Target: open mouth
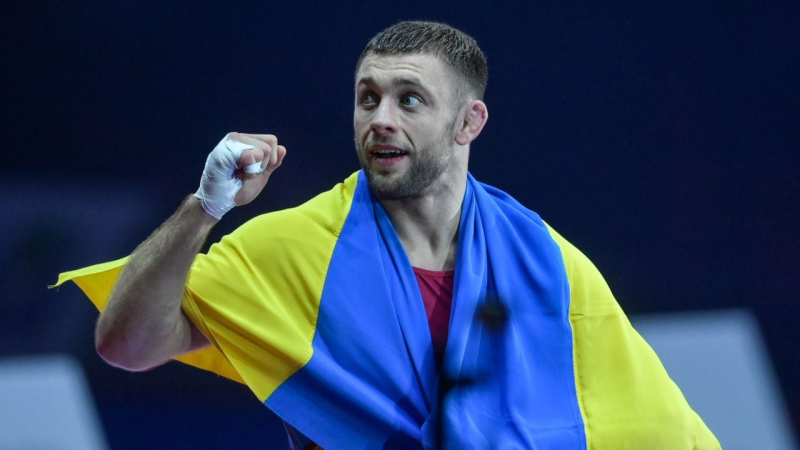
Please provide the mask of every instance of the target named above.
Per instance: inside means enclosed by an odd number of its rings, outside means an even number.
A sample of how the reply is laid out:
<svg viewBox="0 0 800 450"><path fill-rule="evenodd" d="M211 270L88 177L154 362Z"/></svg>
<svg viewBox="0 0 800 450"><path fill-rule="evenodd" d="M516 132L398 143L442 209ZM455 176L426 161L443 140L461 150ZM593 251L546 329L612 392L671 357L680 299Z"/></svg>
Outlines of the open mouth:
<svg viewBox="0 0 800 450"><path fill-rule="evenodd" d="M388 159L399 158L408 154L408 152L403 150L391 149L387 149L385 150L377 150L372 152L373 156L377 159Z"/></svg>
<svg viewBox="0 0 800 450"><path fill-rule="evenodd" d="M371 152L374 164L387 169L396 165L405 159L409 152L404 150L390 148L388 149L376 149Z"/></svg>

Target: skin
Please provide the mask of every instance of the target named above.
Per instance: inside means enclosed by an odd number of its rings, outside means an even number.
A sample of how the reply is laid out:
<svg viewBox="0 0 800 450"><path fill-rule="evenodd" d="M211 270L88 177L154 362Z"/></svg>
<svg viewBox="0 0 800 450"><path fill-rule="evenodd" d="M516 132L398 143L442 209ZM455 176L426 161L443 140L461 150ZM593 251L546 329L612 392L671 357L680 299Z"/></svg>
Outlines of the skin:
<svg viewBox="0 0 800 450"><path fill-rule="evenodd" d="M109 299L105 310L99 317L95 331L95 343L98 354L111 365L132 371L142 371L158 366L179 355L207 346L209 342L181 311L181 300L191 264L217 219L207 214L196 197L189 195L175 213L134 251L122 272ZM242 179L243 185L234 199L238 206L249 203L261 192L272 174L281 164L287 152L274 135L252 135L232 132L229 137L257 147L243 152L238 162L237 176ZM263 170L260 174L245 174L243 169L254 162L261 162Z"/></svg>
<svg viewBox="0 0 800 450"><path fill-rule="evenodd" d="M372 189L387 212L413 266L431 270L449 270L454 268L458 226L466 182L470 144L480 133L488 118L487 106L480 100L459 97L457 86L458 77L450 67L436 56L424 53L386 56L367 55L357 71L354 116L355 140L359 159L367 175ZM386 167L379 164L374 152L383 145L390 145L410 152L399 163ZM422 167L432 168L422 176Z"/></svg>
<svg viewBox="0 0 800 450"><path fill-rule="evenodd" d="M413 265L430 270L454 269L459 217L465 188L470 143L479 135L489 115L483 101L456 96L456 73L436 57L424 54L393 56L367 55L357 72L354 117L355 140L359 159L368 174L370 184L389 216ZM209 345L208 341L181 311L181 300L192 262L217 220L206 213L198 199L190 195L170 218L136 249L122 272L96 327L96 350L109 364L131 371L147 370L182 354ZM236 173L244 182L234 199L237 205L249 203L258 196L287 153L274 135L231 133L231 137L256 148L242 152ZM390 166L378 164L374 152L379 145L395 146L409 153L397 163ZM265 171L256 175L243 173L243 168L260 161Z"/></svg>

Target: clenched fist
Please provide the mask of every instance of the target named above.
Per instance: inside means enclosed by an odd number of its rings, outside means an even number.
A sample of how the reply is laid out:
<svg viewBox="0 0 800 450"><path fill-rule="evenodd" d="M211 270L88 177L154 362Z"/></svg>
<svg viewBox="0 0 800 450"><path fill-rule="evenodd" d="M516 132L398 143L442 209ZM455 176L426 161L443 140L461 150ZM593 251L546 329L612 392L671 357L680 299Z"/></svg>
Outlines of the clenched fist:
<svg viewBox="0 0 800 450"><path fill-rule="evenodd" d="M270 135L247 134L232 132L225 136L208 156L199 188L195 196L200 199L205 212L218 219L235 206L249 203L259 194L266 184L272 172L280 166L286 154L286 148L278 143L276 136Z"/></svg>

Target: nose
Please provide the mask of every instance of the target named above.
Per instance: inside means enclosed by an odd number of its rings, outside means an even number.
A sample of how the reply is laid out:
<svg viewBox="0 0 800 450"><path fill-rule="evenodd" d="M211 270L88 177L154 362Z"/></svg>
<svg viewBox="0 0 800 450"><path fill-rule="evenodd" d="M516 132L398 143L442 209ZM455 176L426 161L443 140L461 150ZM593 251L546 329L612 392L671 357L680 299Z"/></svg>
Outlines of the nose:
<svg viewBox="0 0 800 450"><path fill-rule="evenodd" d="M371 132L380 135L395 134L399 129L397 121L397 111L395 106L390 101L381 101L374 111L370 125Z"/></svg>

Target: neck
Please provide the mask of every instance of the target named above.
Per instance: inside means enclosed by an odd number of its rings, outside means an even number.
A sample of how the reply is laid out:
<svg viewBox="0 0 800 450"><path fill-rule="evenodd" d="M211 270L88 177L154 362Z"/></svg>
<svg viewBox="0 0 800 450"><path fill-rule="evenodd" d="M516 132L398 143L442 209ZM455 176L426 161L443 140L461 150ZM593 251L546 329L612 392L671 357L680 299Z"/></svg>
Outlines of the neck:
<svg viewBox="0 0 800 450"><path fill-rule="evenodd" d="M387 212L406 252L412 266L429 270L454 270L461 208L466 187L466 170L454 179L442 182L434 192L418 198L398 200L380 200L381 204Z"/></svg>

